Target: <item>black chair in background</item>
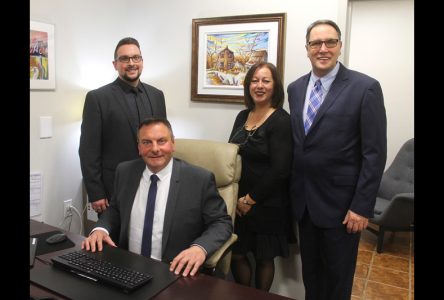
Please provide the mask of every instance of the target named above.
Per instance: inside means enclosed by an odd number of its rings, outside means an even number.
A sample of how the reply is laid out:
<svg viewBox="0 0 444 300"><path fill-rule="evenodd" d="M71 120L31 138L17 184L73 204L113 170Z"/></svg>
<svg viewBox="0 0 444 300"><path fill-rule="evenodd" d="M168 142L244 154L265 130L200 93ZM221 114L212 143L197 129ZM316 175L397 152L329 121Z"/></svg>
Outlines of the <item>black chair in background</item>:
<svg viewBox="0 0 444 300"><path fill-rule="evenodd" d="M414 140L413 138L404 143L389 168L384 173L381 182L376 201L374 212L374 218L369 219L369 223L376 224L380 228L376 229L369 226L367 229L378 236L377 247L377 252L381 254L383 246L385 231L393 232L410 231L414 231Z"/></svg>

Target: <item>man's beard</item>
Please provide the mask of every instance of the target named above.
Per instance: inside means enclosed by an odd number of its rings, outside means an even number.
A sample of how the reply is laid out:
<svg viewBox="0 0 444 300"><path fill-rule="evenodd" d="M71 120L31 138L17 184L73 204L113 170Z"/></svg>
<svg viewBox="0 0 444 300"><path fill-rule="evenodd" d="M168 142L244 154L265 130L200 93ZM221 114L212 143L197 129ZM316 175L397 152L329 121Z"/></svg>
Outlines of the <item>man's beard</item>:
<svg viewBox="0 0 444 300"><path fill-rule="evenodd" d="M134 82L138 80L141 74L139 72L138 75L136 77L132 78L129 77L125 74L122 76L124 80L130 82Z"/></svg>

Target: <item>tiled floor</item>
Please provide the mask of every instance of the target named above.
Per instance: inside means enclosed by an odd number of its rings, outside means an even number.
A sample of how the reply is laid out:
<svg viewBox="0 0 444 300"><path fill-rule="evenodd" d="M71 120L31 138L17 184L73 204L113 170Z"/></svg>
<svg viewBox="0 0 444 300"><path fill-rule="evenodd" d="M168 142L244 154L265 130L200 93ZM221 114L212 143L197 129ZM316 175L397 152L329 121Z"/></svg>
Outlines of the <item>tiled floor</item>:
<svg viewBox="0 0 444 300"><path fill-rule="evenodd" d="M360 299L365 300L387 299L414 300L414 249L413 244L414 232L406 232L386 233L385 240L382 253L378 254L376 251L377 236L366 230L361 234L361 238L352 294L352 300L356 300Z"/></svg>

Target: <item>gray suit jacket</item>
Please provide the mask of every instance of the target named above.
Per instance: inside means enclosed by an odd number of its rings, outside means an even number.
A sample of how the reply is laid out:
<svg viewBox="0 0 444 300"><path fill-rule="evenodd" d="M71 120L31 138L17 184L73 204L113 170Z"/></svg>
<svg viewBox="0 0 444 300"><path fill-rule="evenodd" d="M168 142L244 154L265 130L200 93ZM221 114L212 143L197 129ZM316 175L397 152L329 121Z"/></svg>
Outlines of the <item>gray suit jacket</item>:
<svg viewBox="0 0 444 300"><path fill-rule="evenodd" d="M340 227L348 209L365 217L372 217L377 193L385 165L387 148L386 119L382 90L378 81L364 74L347 69L341 64L337 75L315 118L308 134L305 137L303 122L303 109L310 72L289 85L287 89L291 116L294 147L291 186L291 195L294 215L297 220L301 219L305 210L308 209L312 221L318 226L326 228Z"/></svg>
<svg viewBox="0 0 444 300"><path fill-rule="evenodd" d="M81 167L83 178L90 201L106 198L111 199L113 187L115 169L120 162L138 158L137 139L137 130L138 124L135 124L121 88L117 78L115 81L98 89L87 92L83 112L79 152ZM165 99L162 91L152 86L142 83L147 94L154 116L166 117Z"/></svg>
<svg viewBox="0 0 444 300"><path fill-rule="evenodd" d="M179 159L174 159L170 185L164 221L162 243L162 258L163 262L169 262L183 250L193 244L197 244L205 248L209 256L215 252L231 235L233 229L231 218L227 213L226 205L216 188L214 175L209 171L189 164ZM119 230L119 237L118 246L128 250L128 235L130 216L134 200L142 174L146 166L142 159L120 163L116 170L115 191L110 207L102 215L95 227L103 227L111 231Z"/></svg>

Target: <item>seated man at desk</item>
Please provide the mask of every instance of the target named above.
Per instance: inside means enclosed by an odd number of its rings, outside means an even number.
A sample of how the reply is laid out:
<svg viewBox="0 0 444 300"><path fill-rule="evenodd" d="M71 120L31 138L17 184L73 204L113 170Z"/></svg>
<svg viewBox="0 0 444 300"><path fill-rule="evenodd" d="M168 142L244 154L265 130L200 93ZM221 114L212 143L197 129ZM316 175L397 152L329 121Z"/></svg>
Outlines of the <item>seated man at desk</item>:
<svg viewBox="0 0 444 300"><path fill-rule="evenodd" d="M208 171L172 157L175 147L173 131L168 120L161 118L148 118L139 125L138 134L138 147L140 159L123 162L117 167L114 185L115 191L109 207L102 215L89 235L82 243L82 249L94 251L102 251L104 242L155 259L170 263L170 271L184 276L195 275L207 257L216 251L232 234L232 223L224 202L216 188L214 175ZM119 240L115 243L108 234L117 229L119 233Z"/></svg>

